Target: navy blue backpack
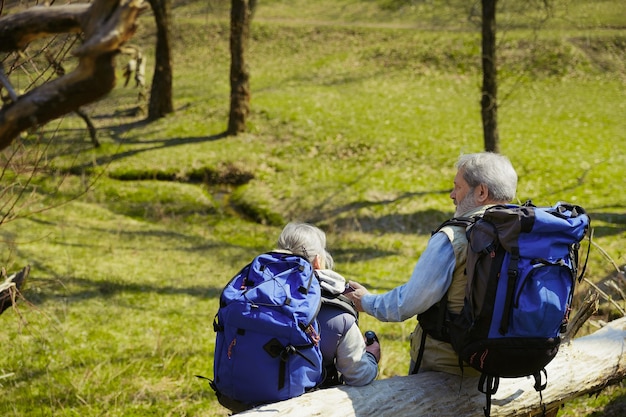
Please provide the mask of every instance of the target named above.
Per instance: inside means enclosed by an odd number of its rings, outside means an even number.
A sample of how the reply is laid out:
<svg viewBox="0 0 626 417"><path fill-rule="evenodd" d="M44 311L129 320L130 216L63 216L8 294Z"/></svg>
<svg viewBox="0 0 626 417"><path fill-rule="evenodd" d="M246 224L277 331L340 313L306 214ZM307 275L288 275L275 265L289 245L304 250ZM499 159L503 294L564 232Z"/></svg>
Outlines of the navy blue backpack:
<svg viewBox="0 0 626 417"><path fill-rule="evenodd" d="M485 416L489 416L492 395L496 393L500 377L534 376L535 388L540 394L547 384L542 379L548 377L544 367L557 355L561 339L560 335L566 330L576 282L582 279L584 268L578 273L578 254L581 242L589 229L589 218L581 207L561 202L552 207L535 207L529 202L524 205L501 205L490 207L481 215L474 218L458 218L447 221L441 227L449 225L466 227L468 242L466 270L467 279L464 306L459 315L446 311L447 296L430 311L418 317L425 331L433 337L450 342L459 356L459 361L464 361L480 372L479 390L486 394Z"/></svg>
<svg viewBox="0 0 626 417"><path fill-rule="evenodd" d="M214 361L214 378L211 384L221 404L236 413L259 405L283 400L298 396L320 384L323 378L322 359L319 343L319 330L316 318L321 305L321 288L311 265L305 258L295 255L276 252L270 252L258 256L241 270L226 286L220 295L220 304L214 323L216 338Z"/></svg>

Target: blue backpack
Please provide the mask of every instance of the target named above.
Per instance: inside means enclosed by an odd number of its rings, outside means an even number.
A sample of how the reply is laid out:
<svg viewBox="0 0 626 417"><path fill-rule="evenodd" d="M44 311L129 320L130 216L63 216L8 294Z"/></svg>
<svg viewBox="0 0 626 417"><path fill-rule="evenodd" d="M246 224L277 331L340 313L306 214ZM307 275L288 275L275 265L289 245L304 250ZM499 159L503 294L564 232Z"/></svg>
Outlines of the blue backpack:
<svg viewBox="0 0 626 417"><path fill-rule="evenodd" d="M496 393L500 377L519 377L532 375L535 380L535 389L540 393L546 386L541 377L548 378L544 367L556 356L561 340L560 335L566 330L576 281L582 279L584 269L578 274L578 254L581 242L589 228L589 218L581 207L563 203L550 207L535 207L529 201L524 205L499 205L488 208L482 215L472 218L455 218L444 223L440 228L449 225L466 227L468 242L466 270L467 282L464 305L459 315L447 311L447 296L425 313L417 317L425 332L437 339L450 342L459 356L460 365L464 361L480 372L479 390L486 395L485 415L490 416L491 395Z"/></svg>
<svg viewBox="0 0 626 417"><path fill-rule="evenodd" d="M214 323L216 338L214 361L214 379L211 384L221 404L236 413L259 405L283 400L298 396L320 384L323 377L318 324L316 320L321 304L321 288L311 265L305 258L295 255L276 252L270 252L258 256L241 270L226 286L220 295L220 304Z"/></svg>

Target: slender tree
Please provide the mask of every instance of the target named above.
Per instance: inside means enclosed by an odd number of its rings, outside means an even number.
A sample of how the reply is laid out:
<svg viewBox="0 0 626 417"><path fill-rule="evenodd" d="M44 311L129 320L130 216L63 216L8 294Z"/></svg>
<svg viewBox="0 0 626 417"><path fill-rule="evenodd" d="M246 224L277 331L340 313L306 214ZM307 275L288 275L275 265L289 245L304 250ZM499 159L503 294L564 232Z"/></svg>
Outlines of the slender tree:
<svg viewBox="0 0 626 417"><path fill-rule="evenodd" d="M229 118L227 134L236 135L246 130L245 124L250 108L250 100L249 71L245 57L249 40L250 24L252 13L251 6L249 0L232 0L231 9L230 49L231 55L230 81L231 89Z"/></svg>
<svg viewBox="0 0 626 417"><path fill-rule="evenodd" d="M483 79L481 101L481 114L482 118L485 150L492 152L499 152L499 139L497 117L498 104L497 99L497 74L496 51L496 6L497 0L482 0L482 59Z"/></svg>
<svg viewBox="0 0 626 417"><path fill-rule="evenodd" d="M148 0L151 6L154 14L157 31L157 36L154 73L152 81L148 109L148 120L155 120L173 112L172 83L172 66L170 40L170 18L171 0Z"/></svg>

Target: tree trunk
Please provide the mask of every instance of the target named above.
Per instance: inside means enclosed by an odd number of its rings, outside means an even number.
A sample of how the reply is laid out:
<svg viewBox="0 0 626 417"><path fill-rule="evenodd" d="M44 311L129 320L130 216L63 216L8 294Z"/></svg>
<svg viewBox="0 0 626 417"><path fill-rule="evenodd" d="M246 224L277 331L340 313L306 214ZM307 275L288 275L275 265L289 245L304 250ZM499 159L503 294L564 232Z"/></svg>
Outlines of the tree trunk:
<svg viewBox="0 0 626 417"><path fill-rule="evenodd" d="M365 387L354 387L344 386L315 391L289 400L263 406L240 414L249 417L283 417L320 416L329 417L394 416L482 417L486 397L477 390L477 378L461 377L449 374L434 372L425 372L420 374L377 380ZM542 392L544 404L549 411L557 408L564 402L585 394L596 392L608 385L617 383L626 377L626 317L612 322L594 334L576 339L562 346L557 356L547 367L547 388ZM533 388L534 380L530 378L501 378L498 391L492 398L491 416L521 416L540 415L542 411L539 394Z"/></svg>
<svg viewBox="0 0 626 417"><path fill-rule="evenodd" d="M499 153L499 138L497 122L497 76L496 53L496 6L497 0L482 0L482 54L483 82L481 98L481 111L483 126L485 151Z"/></svg>
<svg viewBox="0 0 626 417"><path fill-rule="evenodd" d="M154 74L151 87L147 120L155 120L173 112L172 83L172 70L170 40L170 27L169 23L170 11L170 4L171 0L149 0L154 14L157 31L157 37L155 57L155 65Z"/></svg>
<svg viewBox="0 0 626 417"><path fill-rule="evenodd" d="M249 0L232 0L231 7L231 23L230 42L231 60L230 77L231 93L229 118L227 134L234 135L245 132L246 128L245 124L249 111L250 94L249 79L249 73L245 59L245 55L249 38L251 14Z"/></svg>

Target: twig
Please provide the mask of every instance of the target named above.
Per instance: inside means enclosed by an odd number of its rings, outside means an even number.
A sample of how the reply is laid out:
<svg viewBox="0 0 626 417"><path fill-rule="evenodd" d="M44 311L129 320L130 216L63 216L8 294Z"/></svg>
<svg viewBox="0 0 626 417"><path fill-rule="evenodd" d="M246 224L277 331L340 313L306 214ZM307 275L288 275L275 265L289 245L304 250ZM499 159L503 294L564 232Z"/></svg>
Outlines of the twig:
<svg viewBox="0 0 626 417"><path fill-rule="evenodd" d="M612 297L607 294L603 291L596 285L588 279L584 277L584 281L588 283L590 285L607 301L615 306L617 310L621 313L622 316L626 316L626 311L618 304L612 298Z"/></svg>
<svg viewBox="0 0 626 417"><path fill-rule="evenodd" d="M592 245L598 249L611 263L615 269L618 273L621 273L621 271L619 267L616 263L605 250L598 245L595 241L591 241Z"/></svg>
<svg viewBox="0 0 626 417"><path fill-rule="evenodd" d="M13 88L5 74L4 68L1 64L0 67L0 82L5 89L6 87L6 89L9 94L10 99L11 98L12 102L16 102L18 100L18 96L16 92Z"/></svg>
<svg viewBox="0 0 626 417"><path fill-rule="evenodd" d="M598 309L599 301L599 294L591 291L586 297L573 319L569 321L566 331L563 336L564 342L568 342L573 339L583 325Z"/></svg>
<svg viewBox="0 0 626 417"><path fill-rule="evenodd" d="M621 298L624 300L626 300L626 294L615 281L616 280L610 279L606 281L606 285L611 287L620 294Z"/></svg>

